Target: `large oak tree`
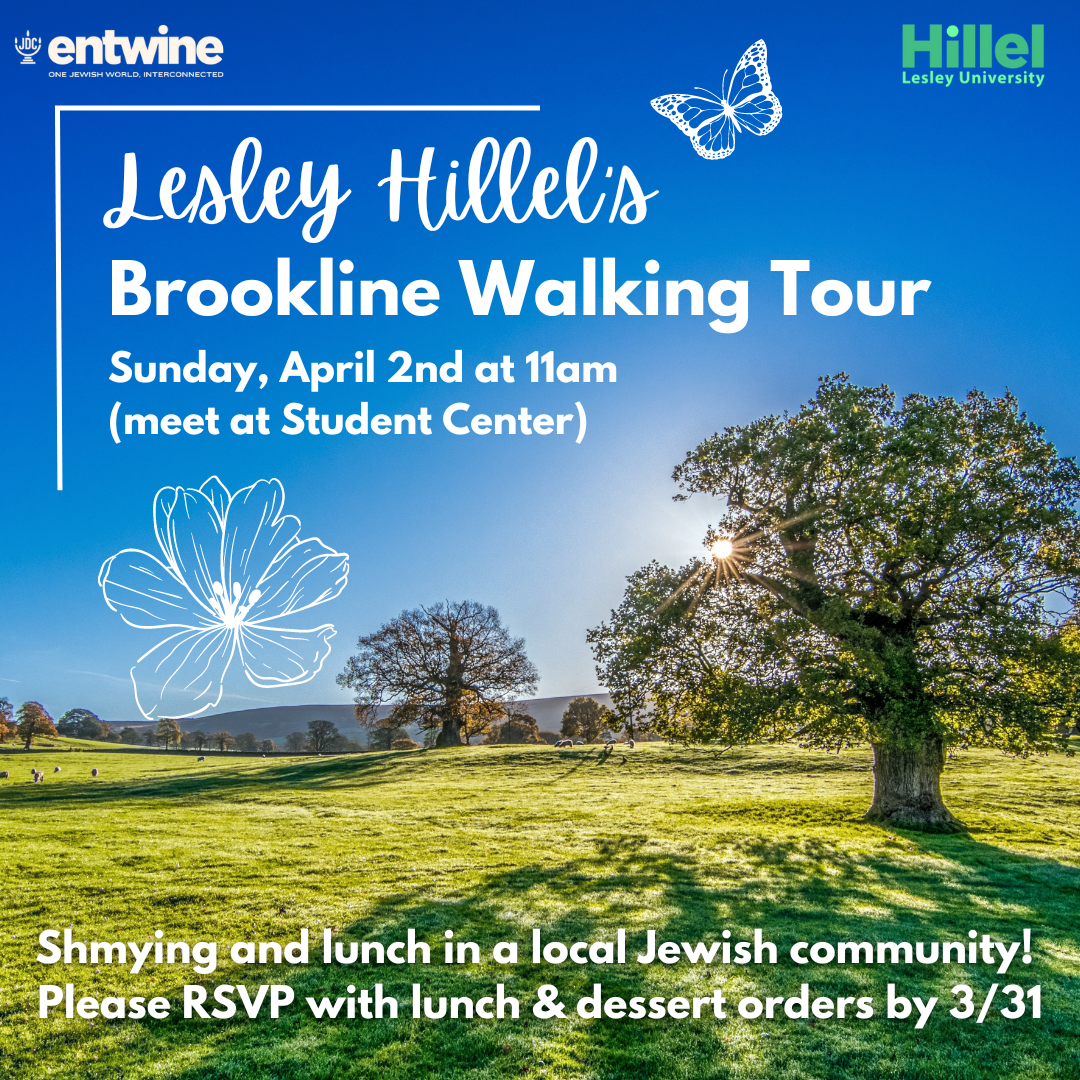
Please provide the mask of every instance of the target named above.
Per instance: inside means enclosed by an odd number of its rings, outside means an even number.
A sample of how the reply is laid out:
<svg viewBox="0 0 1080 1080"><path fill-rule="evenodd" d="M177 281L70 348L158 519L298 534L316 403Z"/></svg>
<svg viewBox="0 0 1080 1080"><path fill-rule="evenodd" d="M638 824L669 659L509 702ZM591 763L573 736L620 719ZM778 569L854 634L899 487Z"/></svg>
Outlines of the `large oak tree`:
<svg viewBox="0 0 1080 1080"><path fill-rule="evenodd" d="M463 736L481 730L499 710L491 708L521 694L535 692L538 673L525 654L524 639L512 637L495 609L472 601L446 602L405 611L372 634L359 638L357 654L349 658L345 669L337 678L339 685L355 690L357 703L368 708L392 701L391 720L404 727L416 722L426 729L437 728L436 747L461 746Z"/></svg>
<svg viewBox="0 0 1080 1080"><path fill-rule="evenodd" d="M650 702L656 727L665 733L732 743L800 738L804 745L838 749L868 741L873 748L875 788L867 819L899 827L946 831L961 827L942 801L939 777L950 745L991 745L1019 755L1063 745L1062 709L1077 696L1077 650L1064 647L1062 633L1080 583L1080 470L1072 459L1062 458L1009 394L993 400L974 390L963 401L912 394L898 405L888 387L860 387L839 376L823 379L814 398L793 415L771 416L715 434L690 453L673 475L685 492L723 497L727 507L705 540L711 556L675 571L653 563L631 576L623 603L608 622L589 633L600 675L617 701Z"/></svg>

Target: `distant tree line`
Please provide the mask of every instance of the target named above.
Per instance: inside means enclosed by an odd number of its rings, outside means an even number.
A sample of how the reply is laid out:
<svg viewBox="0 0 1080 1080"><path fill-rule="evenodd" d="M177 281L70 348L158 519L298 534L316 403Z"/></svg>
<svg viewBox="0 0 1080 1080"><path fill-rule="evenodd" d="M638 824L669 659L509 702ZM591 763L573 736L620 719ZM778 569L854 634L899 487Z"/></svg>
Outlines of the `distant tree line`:
<svg viewBox="0 0 1080 1080"><path fill-rule="evenodd" d="M313 720L308 722L306 732L296 731L289 733L285 740L285 750L294 753L356 753L367 749L361 743L341 734L336 725L329 720Z"/></svg>
<svg viewBox="0 0 1080 1080"><path fill-rule="evenodd" d="M590 697L581 696L571 701L562 717L561 733L564 738L579 740L585 743L597 743L618 738L657 741L661 736L641 731L639 713L634 710L614 710Z"/></svg>
<svg viewBox="0 0 1080 1080"><path fill-rule="evenodd" d="M537 721L517 702L488 703L483 710L475 710L461 729L467 743L480 736L484 745L530 744L535 745L553 744L563 738L577 739L585 743L596 743L615 738L622 732L628 738L654 739L659 737L636 730L634 714L621 715L590 697L581 696L571 701L562 717L560 731L540 730ZM399 722L400 713L392 707L383 715L370 705L358 704L356 710L358 720L368 733L370 750L411 749L417 745ZM425 745L434 745L440 728L430 727L424 731Z"/></svg>
<svg viewBox="0 0 1080 1080"><path fill-rule="evenodd" d="M0 745L10 738L18 738L28 749L35 737L65 737L173 749L233 751L245 753L272 753L282 749L271 739L260 739L250 731L234 735L227 731L182 730L176 718L160 717L155 727L137 729L129 724L114 732L108 723L85 708L71 708L55 722L39 702L24 702L16 712L7 698L0 698ZM485 745L552 745L561 737L580 739L587 743L603 741L629 725L616 713L587 696L574 699L563 714L560 733L538 729L537 721L517 703L491 701L474 694L471 700L459 703L460 731L466 742L481 737ZM393 707L381 718L377 707L357 704L356 713L369 738L367 745L343 735L332 721L320 719L307 722L307 730L290 732L284 739L285 752L324 754L413 749L418 747L401 721L403 713ZM441 721L424 727L424 745L433 746L444 729Z"/></svg>
<svg viewBox="0 0 1080 1080"><path fill-rule="evenodd" d="M65 736L80 738L119 742L119 735L113 733L108 724L89 711L81 708L68 710L57 722L38 701L28 701L21 704L17 711L5 696L0 701L0 745L10 738L20 740L28 750L31 746L34 738Z"/></svg>
<svg viewBox="0 0 1080 1080"><path fill-rule="evenodd" d="M16 710L7 697L0 697L0 745L11 739L17 739L29 747L35 737L55 737L59 736L100 741L121 742L120 734L112 731L111 726L89 710L81 708L68 709L57 722L38 701L26 701Z"/></svg>
<svg viewBox="0 0 1080 1080"><path fill-rule="evenodd" d="M69 709L56 721L38 701L26 701L16 710L7 697L0 697L0 745L17 739L30 749L34 739L60 737L108 742L125 745L198 750L212 748L222 752L271 753L283 749L271 739L260 739L250 731L236 734L221 730L210 732L200 729L183 732L177 718L161 717L153 727L123 726L117 731L93 712L84 708ZM319 719L308 722L306 732L292 732L285 738L284 749L293 753L355 753L370 748L342 734L333 722ZM402 728L390 732L392 739L405 739L415 747ZM381 743L371 749L384 748Z"/></svg>

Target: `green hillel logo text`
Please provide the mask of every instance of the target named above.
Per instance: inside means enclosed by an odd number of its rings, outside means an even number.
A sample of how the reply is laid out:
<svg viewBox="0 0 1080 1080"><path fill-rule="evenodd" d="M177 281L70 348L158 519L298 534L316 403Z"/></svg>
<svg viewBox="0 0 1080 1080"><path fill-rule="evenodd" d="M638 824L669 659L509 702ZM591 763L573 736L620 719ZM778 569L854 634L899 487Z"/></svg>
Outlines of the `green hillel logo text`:
<svg viewBox="0 0 1080 1080"><path fill-rule="evenodd" d="M992 24L949 25L943 33L943 24L929 24L928 37L918 38L915 24L903 24L902 29L902 81L904 85L938 85L950 87L955 83L961 85L1042 87L1045 78L1044 69L1045 36L1043 24L1031 24L1029 37L1016 33L1005 33L995 37ZM922 54L927 57L929 71L912 71L925 63Z"/></svg>

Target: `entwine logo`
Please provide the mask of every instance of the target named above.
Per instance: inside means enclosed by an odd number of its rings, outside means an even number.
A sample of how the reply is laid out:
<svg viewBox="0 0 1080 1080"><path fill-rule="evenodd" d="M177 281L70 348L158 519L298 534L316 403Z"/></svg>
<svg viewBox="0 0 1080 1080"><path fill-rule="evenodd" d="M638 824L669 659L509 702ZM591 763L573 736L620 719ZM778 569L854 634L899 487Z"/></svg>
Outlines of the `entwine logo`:
<svg viewBox="0 0 1080 1080"><path fill-rule="evenodd" d="M168 25L159 25L158 36L132 38L117 36L113 30L106 30L99 36L58 36L50 39L47 52L49 58L55 65L84 64L133 65L140 62L144 65L173 66L182 64L214 66L220 63L224 45L217 37L205 36L196 41L192 36L168 36Z"/></svg>
<svg viewBox="0 0 1080 1080"><path fill-rule="evenodd" d="M995 39L993 24L948 25L943 34L943 24L930 24L927 38L917 38L915 24L903 24L902 29L902 82L906 85L935 85L952 86L955 80L962 85L1012 85L1041 87L1044 81L1044 68L1044 24L1031 24L1030 39L1018 33L1003 33ZM913 73L922 54L926 54L929 72ZM944 66L945 72L934 71Z"/></svg>

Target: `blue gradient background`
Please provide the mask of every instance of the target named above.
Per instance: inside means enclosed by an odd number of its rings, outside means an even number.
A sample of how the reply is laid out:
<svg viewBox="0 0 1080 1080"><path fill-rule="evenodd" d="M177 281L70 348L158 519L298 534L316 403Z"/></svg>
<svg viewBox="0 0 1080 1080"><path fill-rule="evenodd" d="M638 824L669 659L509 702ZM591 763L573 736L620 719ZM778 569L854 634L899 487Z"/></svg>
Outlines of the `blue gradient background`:
<svg viewBox="0 0 1080 1080"><path fill-rule="evenodd" d="M720 427L800 405L826 372L933 395L1011 389L1065 454L1080 448L1077 414L1076 9L1061 3L828 5L560 4L516 10L504 4L415 4L389 15L382 5L110 4L12 5L9 33L151 35L162 22L175 34L216 35L225 43L222 80L51 79L44 48L33 68L11 53L1 69L7 168L3 175L3 502L0 694L40 700L54 713L82 705L112 720L138 718L127 670L156 638L125 626L106 606L95 581L100 562L125 546L154 550L150 504L161 485L196 486L214 472L232 489L277 475L306 533L351 554L350 586L316 616L337 626L334 654L312 683L276 692L256 690L233 668L220 709L349 699L332 681L354 641L407 606L464 596L496 605L542 671L542 695L597 689L583 633L620 600L624 576L651 558L681 562L694 554L717 505L672 502L671 469L688 449ZM424 145L436 146L436 174L487 136L531 140L530 179L545 164L563 171L571 145L586 134L599 142L599 170L630 164L647 191L660 189L640 226L606 223L615 181L592 181L609 198L598 221L459 222L425 233L407 189L401 223L388 222L385 187L391 148L400 147L411 175ZM139 258L154 278L275 281L275 257L291 256L294 279L316 277L318 257L352 258L360 278L433 279L443 292L440 312L428 318L195 317L175 294L171 317L109 315L109 259ZM661 277L750 280L750 325L736 335L716 335L703 317L542 317L529 299L520 317L470 314L456 260L538 260L533 279L579 278L582 257L616 257L619 280L644 277L645 260L658 259ZM297 178L301 161L337 162L352 193L323 244L303 243L300 217L254 225L140 221L106 231L100 217L119 202L123 152L138 152L141 212L156 211L156 187L167 167L184 166L190 191L204 162L224 183L235 145L250 134L263 142L262 176L281 163ZM54 490L53 105L58 103L540 104L539 114L64 114L65 491ZM1046 24L1044 86L902 86L900 25L993 22L996 35ZM727 161L700 160L685 137L649 107L650 97L704 85L719 91L724 70L762 36L784 120L767 138L742 137ZM462 386L327 386L318 395L273 381L292 348L309 360L349 360L360 347L442 363L465 350ZM121 348L144 360L193 360L201 347L211 360L259 360L268 388L111 385L109 355ZM277 435L283 403L310 399L324 411L414 412L425 403L436 417L432 438ZM468 400L476 411L572 412L575 398L589 410L587 438L453 438L437 422L446 403ZM913 316L863 317L823 318L809 306L812 284L833 277L849 282L931 278ZM117 397L126 411L222 413L223 435L111 441L106 418ZM523 359L530 350L554 349L557 361L615 360L616 386L531 385ZM809 259L797 317L783 317L777 258ZM262 405L276 418L271 438L227 435L227 416ZM473 364L509 353L517 364L515 386L480 386L470 378Z"/></svg>

